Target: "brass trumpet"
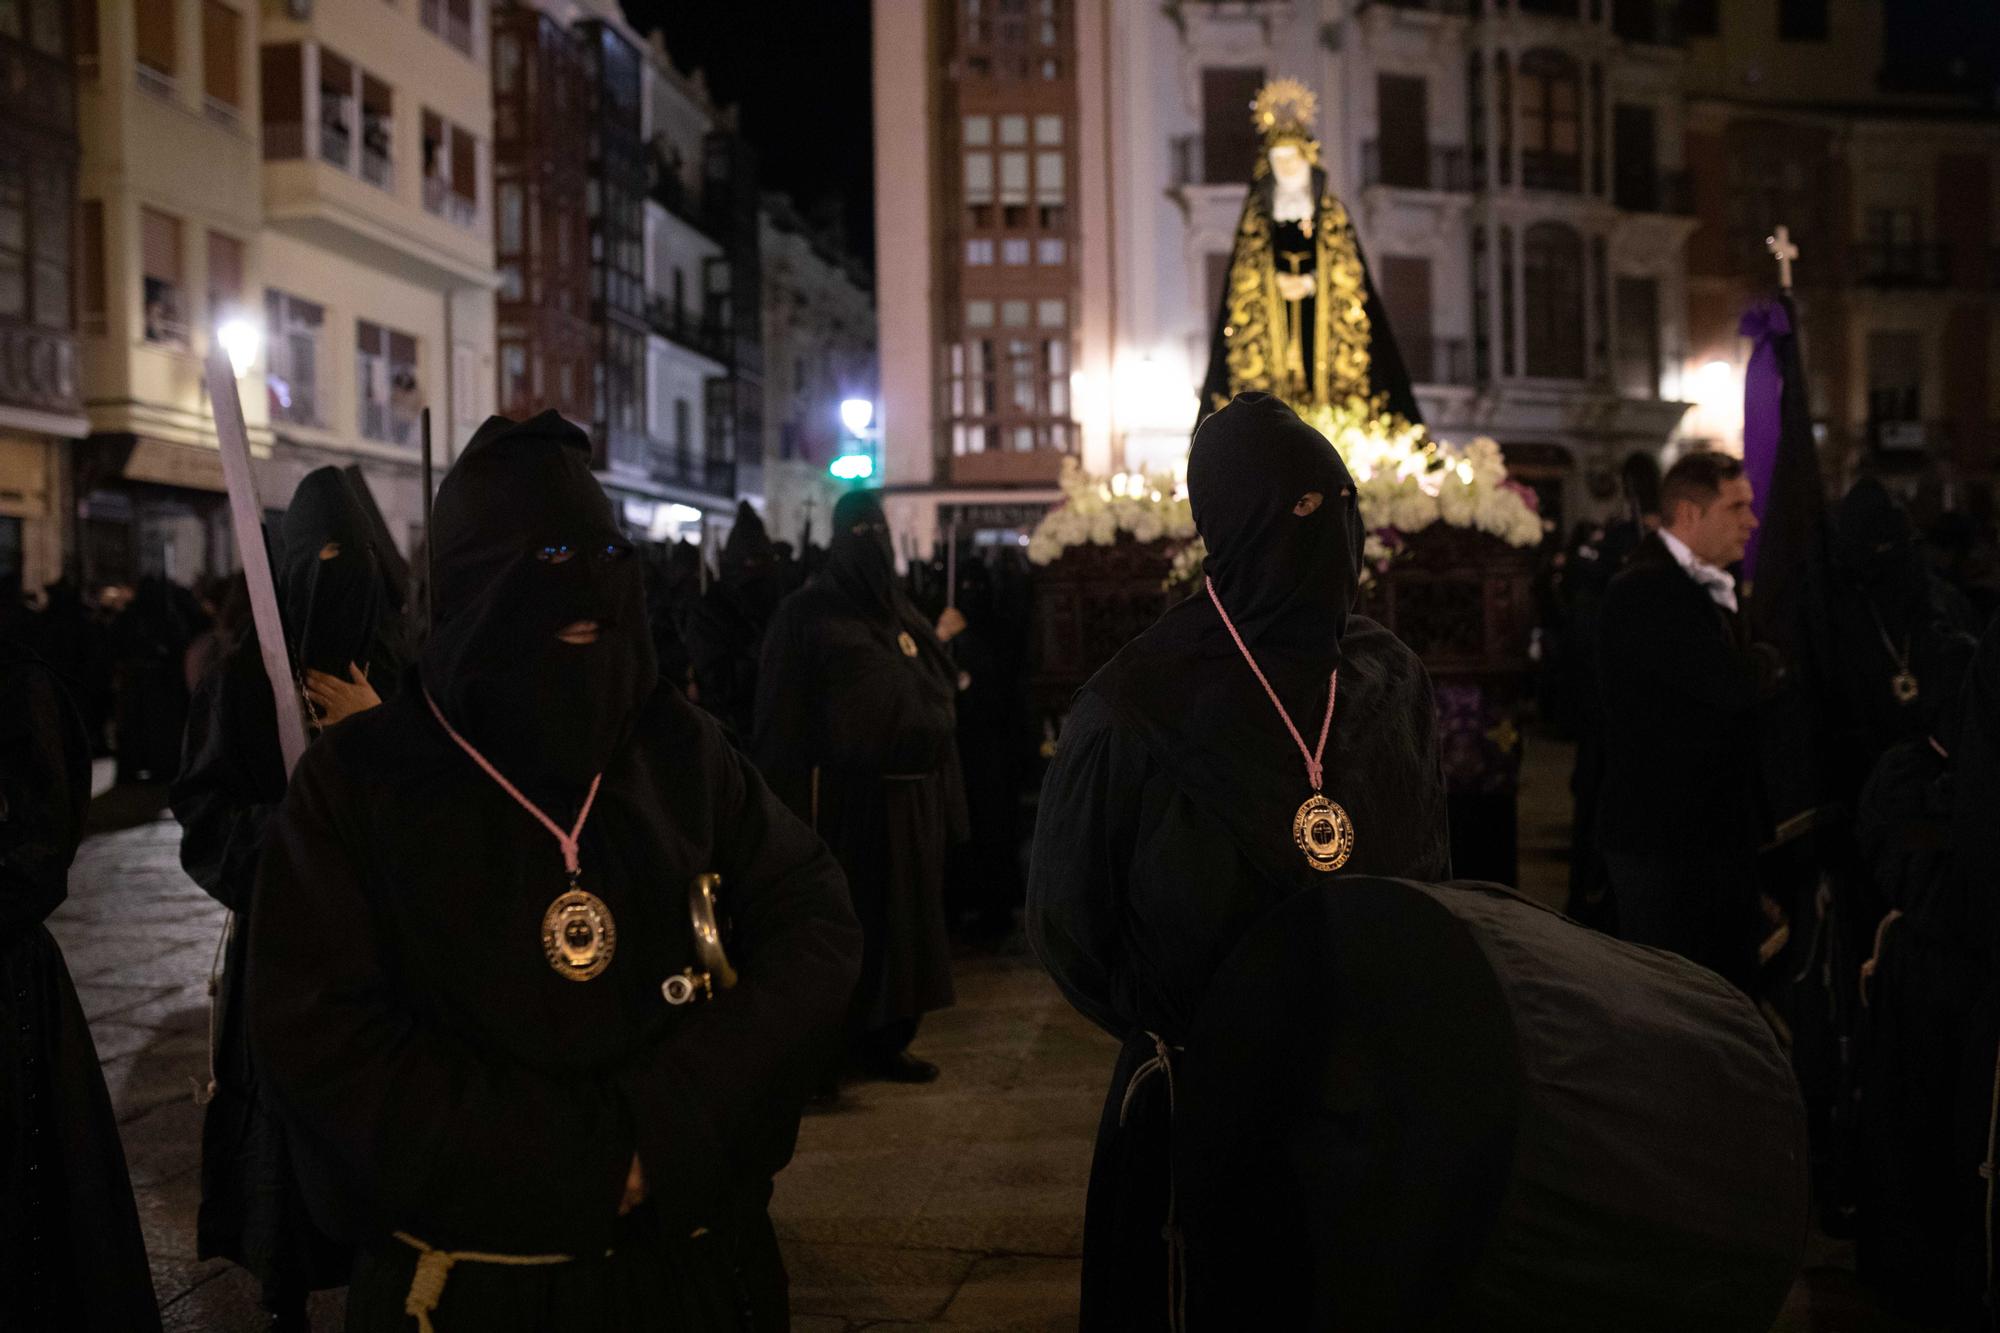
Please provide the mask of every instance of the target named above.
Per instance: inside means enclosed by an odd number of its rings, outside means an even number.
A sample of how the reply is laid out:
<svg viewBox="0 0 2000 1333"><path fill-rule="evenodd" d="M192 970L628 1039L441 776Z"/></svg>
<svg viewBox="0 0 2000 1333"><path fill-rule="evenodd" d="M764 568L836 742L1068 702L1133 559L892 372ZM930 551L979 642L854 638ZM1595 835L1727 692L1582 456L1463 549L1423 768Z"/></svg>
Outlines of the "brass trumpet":
<svg viewBox="0 0 2000 1333"><path fill-rule="evenodd" d="M722 941L717 902L723 877L713 871L694 876L689 888L689 907L697 966L690 966L662 983L663 996L670 1005L682 1005L701 999L712 998L715 990L733 988L739 977L728 958Z"/></svg>

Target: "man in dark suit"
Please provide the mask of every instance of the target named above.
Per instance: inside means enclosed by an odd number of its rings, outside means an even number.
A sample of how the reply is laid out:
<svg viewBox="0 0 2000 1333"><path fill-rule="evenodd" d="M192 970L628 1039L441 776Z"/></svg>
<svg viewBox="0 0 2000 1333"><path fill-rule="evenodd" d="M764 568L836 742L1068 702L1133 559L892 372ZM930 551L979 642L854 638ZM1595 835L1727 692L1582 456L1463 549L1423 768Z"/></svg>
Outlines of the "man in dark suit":
<svg viewBox="0 0 2000 1333"><path fill-rule="evenodd" d="M1747 989L1755 972L1757 930L1753 857L1768 833L1756 749L1755 711L1780 674L1774 652L1750 644L1728 567L1741 559L1757 520L1752 510L1752 487L1738 459L1701 451L1679 459L1661 482L1662 527L1642 540L1624 570L1612 581L1603 610L1599 648L1606 736L1606 766L1599 812L1599 837L1624 939L1677 952Z"/></svg>

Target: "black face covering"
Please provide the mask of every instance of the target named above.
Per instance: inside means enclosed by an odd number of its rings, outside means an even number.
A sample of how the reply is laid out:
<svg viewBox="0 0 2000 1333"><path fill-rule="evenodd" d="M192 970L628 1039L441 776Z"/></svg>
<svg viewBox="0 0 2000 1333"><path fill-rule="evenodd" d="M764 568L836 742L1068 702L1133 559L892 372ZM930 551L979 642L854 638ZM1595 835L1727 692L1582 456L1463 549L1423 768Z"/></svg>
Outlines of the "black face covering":
<svg viewBox="0 0 2000 1333"><path fill-rule="evenodd" d="M296 668L319 671L346 680L351 666L367 666L384 599L384 587L374 553L371 526L342 471L330 466L317 469L301 479L281 524L282 567L279 576L282 617ZM330 544L339 548L335 554L321 558Z"/></svg>
<svg viewBox="0 0 2000 1333"><path fill-rule="evenodd" d="M895 585L894 557L889 530L878 491L852 491L841 497L834 508L832 538L823 571L838 588L863 609L899 620Z"/></svg>
<svg viewBox="0 0 2000 1333"><path fill-rule="evenodd" d="M1323 656L1328 669L1338 661L1339 641L1358 591L1363 535L1353 480L1331 444L1276 397L1261 393L1242 394L1207 420L1195 435L1188 463L1188 488L1195 521L1209 552L1204 568L1229 616L1252 649L1298 650ZM1293 509L1307 493L1318 493L1323 500L1313 513L1300 517Z"/></svg>
<svg viewBox="0 0 2000 1333"><path fill-rule="evenodd" d="M422 653L422 680L454 727L510 777L582 785L603 769L657 682L657 666L646 619L642 567L616 527L609 501L589 470L589 441L582 431L551 410L522 423L495 416L484 424L439 487L432 524L436 578L436 625ZM557 640L558 631L580 620L597 621L600 636L593 644L573 645Z"/></svg>
<svg viewBox="0 0 2000 1333"><path fill-rule="evenodd" d="M720 568L721 580L747 611L761 618L768 618L780 597L776 555L762 520L747 501L740 503L735 523L721 553Z"/></svg>
<svg viewBox="0 0 2000 1333"><path fill-rule="evenodd" d="M1929 591L1928 567L1910 517L1878 479L1863 476L1847 493L1837 511L1834 542L1837 556L1882 617L1900 625L1919 610Z"/></svg>

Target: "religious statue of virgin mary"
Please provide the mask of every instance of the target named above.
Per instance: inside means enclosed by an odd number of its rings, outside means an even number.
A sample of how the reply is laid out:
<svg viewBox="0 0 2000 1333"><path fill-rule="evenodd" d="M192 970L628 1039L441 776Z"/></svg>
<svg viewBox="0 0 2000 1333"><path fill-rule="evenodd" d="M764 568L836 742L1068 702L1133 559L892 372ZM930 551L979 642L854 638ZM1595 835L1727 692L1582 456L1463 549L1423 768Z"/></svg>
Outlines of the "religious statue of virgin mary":
<svg viewBox="0 0 2000 1333"><path fill-rule="evenodd" d="M1235 238L1202 397L1200 416L1216 411L1238 393L1255 390L1273 393L1300 411L1358 400L1415 424L1421 420L1407 374L1344 205L1329 191L1315 131L1317 97L1295 79L1278 79L1263 87L1251 107L1261 138L1260 152Z"/></svg>

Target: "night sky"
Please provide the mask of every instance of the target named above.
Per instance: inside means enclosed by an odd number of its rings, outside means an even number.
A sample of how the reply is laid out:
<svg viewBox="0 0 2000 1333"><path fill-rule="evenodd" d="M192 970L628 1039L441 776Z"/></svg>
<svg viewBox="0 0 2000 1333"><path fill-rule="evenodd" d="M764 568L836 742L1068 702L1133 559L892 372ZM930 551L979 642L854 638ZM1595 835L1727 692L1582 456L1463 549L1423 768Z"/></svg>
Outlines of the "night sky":
<svg viewBox="0 0 2000 1333"><path fill-rule="evenodd" d="M763 185L789 193L809 212L817 207L836 209L845 225L849 250L873 266L872 156L869 0L622 0L628 19L642 34L660 28L674 63L683 70L703 69L718 105L739 105L744 133L759 155Z"/></svg>

